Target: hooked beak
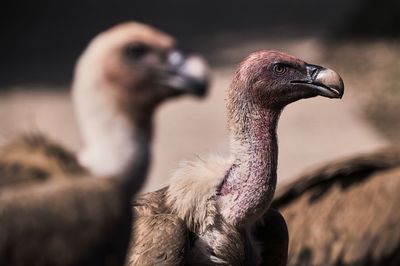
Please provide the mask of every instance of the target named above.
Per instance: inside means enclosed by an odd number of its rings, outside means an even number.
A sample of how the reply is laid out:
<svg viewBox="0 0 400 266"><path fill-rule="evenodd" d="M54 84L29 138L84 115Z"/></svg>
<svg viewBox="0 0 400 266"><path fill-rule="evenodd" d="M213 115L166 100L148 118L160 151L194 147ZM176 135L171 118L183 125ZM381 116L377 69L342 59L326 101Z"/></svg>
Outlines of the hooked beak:
<svg viewBox="0 0 400 266"><path fill-rule="evenodd" d="M181 52L177 50L172 50L167 56L167 61L164 69L159 74L159 82L163 85L167 86L183 93L191 93L199 96L203 96L206 94L209 83L209 70L206 62L202 57L193 55L186 56Z"/></svg>
<svg viewBox="0 0 400 266"><path fill-rule="evenodd" d="M317 94L325 97L332 98L342 98L344 93L344 84L342 79L339 74L334 71L330 69L321 67L317 65L307 64L306 68L307 70L307 79L301 80L292 81L292 83L305 85L316 91Z"/></svg>

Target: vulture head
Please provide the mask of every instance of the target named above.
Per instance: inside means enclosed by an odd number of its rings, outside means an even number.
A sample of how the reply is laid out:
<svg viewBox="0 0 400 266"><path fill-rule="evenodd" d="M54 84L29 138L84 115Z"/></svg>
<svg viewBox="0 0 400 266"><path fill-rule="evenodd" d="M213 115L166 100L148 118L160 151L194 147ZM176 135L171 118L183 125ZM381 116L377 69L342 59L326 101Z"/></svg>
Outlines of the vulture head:
<svg viewBox="0 0 400 266"><path fill-rule="evenodd" d="M129 22L118 25L98 35L89 45L79 60L76 68L74 80L74 87L75 100L89 102L99 95L103 98L108 98L109 103L123 109L128 109L134 113L148 112L165 99L187 93L199 96L205 95L209 79L207 64L201 57L194 55L188 55L177 49L175 40L170 36L150 26L134 22ZM78 103L78 105L86 105Z"/></svg>
<svg viewBox="0 0 400 266"><path fill-rule="evenodd" d="M83 142L83 148L80 152L79 157L80 162L94 173L98 175L118 175L135 159L148 153L148 148L152 134L153 111L165 100L185 94L200 96L205 95L209 79L208 68L205 61L199 56L185 54L176 48L176 42L172 37L150 26L134 22L128 22L113 27L101 33L92 40L79 59L75 69L73 85L73 100Z"/></svg>
<svg viewBox="0 0 400 266"><path fill-rule="evenodd" d="M333 70L315 65L309 64L295 57L281 52L273 51L260 51L252 54L242 62L237 72L229 93L231 99L235 99L236 103L240 98L242 102L251 103L261 107L275 108L279 109L290 103L298 100L317 96L321 96L331 98L342 98L344 91L344 85L340 76Z"/></svg>

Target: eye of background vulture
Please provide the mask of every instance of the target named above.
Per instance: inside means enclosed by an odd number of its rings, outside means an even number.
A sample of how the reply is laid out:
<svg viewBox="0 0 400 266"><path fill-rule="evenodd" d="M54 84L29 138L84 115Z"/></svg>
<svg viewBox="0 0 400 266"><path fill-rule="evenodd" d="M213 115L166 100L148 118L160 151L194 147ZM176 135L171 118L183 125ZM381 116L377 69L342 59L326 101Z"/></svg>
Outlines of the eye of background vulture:
<svg viewBox="0 0 400 266"><path fill-rule="evenodd" d="M134 59L139 59L149 52L151 48L143 44L133 44L135 45L130 45L126 48L125 52L127 56L128 57Z"/></svg>
<svg viewBox="0 0 400 266"><path fill-rule="evenodd" d="M287 67L285 65L281 64L277 63L279 64L275 64L273 67L273 71L277 74L281 75L285 73L287 71Z"/></svg>

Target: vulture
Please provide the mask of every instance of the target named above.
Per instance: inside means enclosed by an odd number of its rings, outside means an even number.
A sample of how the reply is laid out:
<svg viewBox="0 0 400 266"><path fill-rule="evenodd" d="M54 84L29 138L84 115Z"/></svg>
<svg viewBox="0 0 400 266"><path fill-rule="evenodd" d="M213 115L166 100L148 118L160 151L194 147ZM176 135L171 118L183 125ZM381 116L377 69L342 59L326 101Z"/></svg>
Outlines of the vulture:
<svg viewBox="0 0 400 266"><path fill-rule="evenodd" d="M1 189L0 194L0 265L124 265L127 250L130 239L130 231L132 222L131 207L131 197L145 177L148 163L144 155L141 160L136 160L127 174L119 177L101 178L95 178L87 174L81 174L77 179L64 178L57 182L47 182L39 185L6 187Z"/></svg>
<svg viewBox="0 0 400 266"><path fill-rule="evenodd" d="M167 99L188 93L204 96L208 80L206 63L199 57L186 55L175 48L175 41L169 36L149 26L137 23L124 23L98 35L90 44L78 61L73 84L73 96L85 146L77 157L60 145L39 134L20 137L5 146L0 153L0 265L123 265L126 257L132 223L131 199L141 186L147 174L150 156L149 146L151 138L153 113L158 105Z"/></svg>
<svg viewBox="0 0 400 266"><path fill-rule="evenodd" d="M0 188L9 185L39 183L52 179L61 179L67 176L76 176L85 171L97 176L119 176L124 174L136 158L149 155L153 129L153 120L154 112L161 103L184 94L205 95L208 84L208 69L204 59L195 55L186 55L176 48L175 41L172 37L150 26L134 22L128 22L113 27L95 37L80 57L76 65L72 87L72 96L83 144L77 156L64 147L41 134L24 135L13 140L0 149Z"/></svg>
<svg viewBox="0 0 400 266"><path fill-rule="evenodd" d="M309 171L300 176L293 181L279 188L272 203L272 207L280 211L286 220L290 235L288 266L338 266L357 265L380 266L400 266L400 147L390 147L368 154L364 154L331 162Z"/></svg>
<svg viewBox="0 0 400 266"><path fill-rule="evenodd" d="M295 101L320 95L329 98L341 98L344 92L344 85L340 76L333 70L310 64L287 54L276 51L260 51L251 54L239 66L227 91L227 117L231 140L231 156L227 158L216 156L200 156L195 160L183 162L173 175L169 186L140 196L133 202L134 222L127 264L132 265L261 265L285 265L287 253L287 233L284 221L278 212L268 211L276 187L278 148L276 128L281 113L285 106ZM261 245L269 249L263 253L253 231L265 214L266 218L264 225L266 230L258 230L258 237L263 236Z"/></svg>

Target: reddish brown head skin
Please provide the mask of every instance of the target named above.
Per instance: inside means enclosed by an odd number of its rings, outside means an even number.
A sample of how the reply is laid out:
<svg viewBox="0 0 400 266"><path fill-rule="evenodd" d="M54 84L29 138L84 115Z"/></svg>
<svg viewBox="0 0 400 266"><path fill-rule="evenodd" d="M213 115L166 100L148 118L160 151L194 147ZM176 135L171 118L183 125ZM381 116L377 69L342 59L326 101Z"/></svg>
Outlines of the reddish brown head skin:
<svg viewBox="0 0 400 266"><path fill-rule="evenodd" d="M287 104L300 99L319 95L309 90L294 85L290 82L293 80L303 79L307 74L306 63L300 59L284 53L276 51L261 51L252 54L245 59L240 65L236 73L232 83L228 91L228 110L239 109L231 105L244 104L251 105L257 108L263 108L280 110ZM277 71L278 65L284 66L285 70L281 73Z"/></svg>

